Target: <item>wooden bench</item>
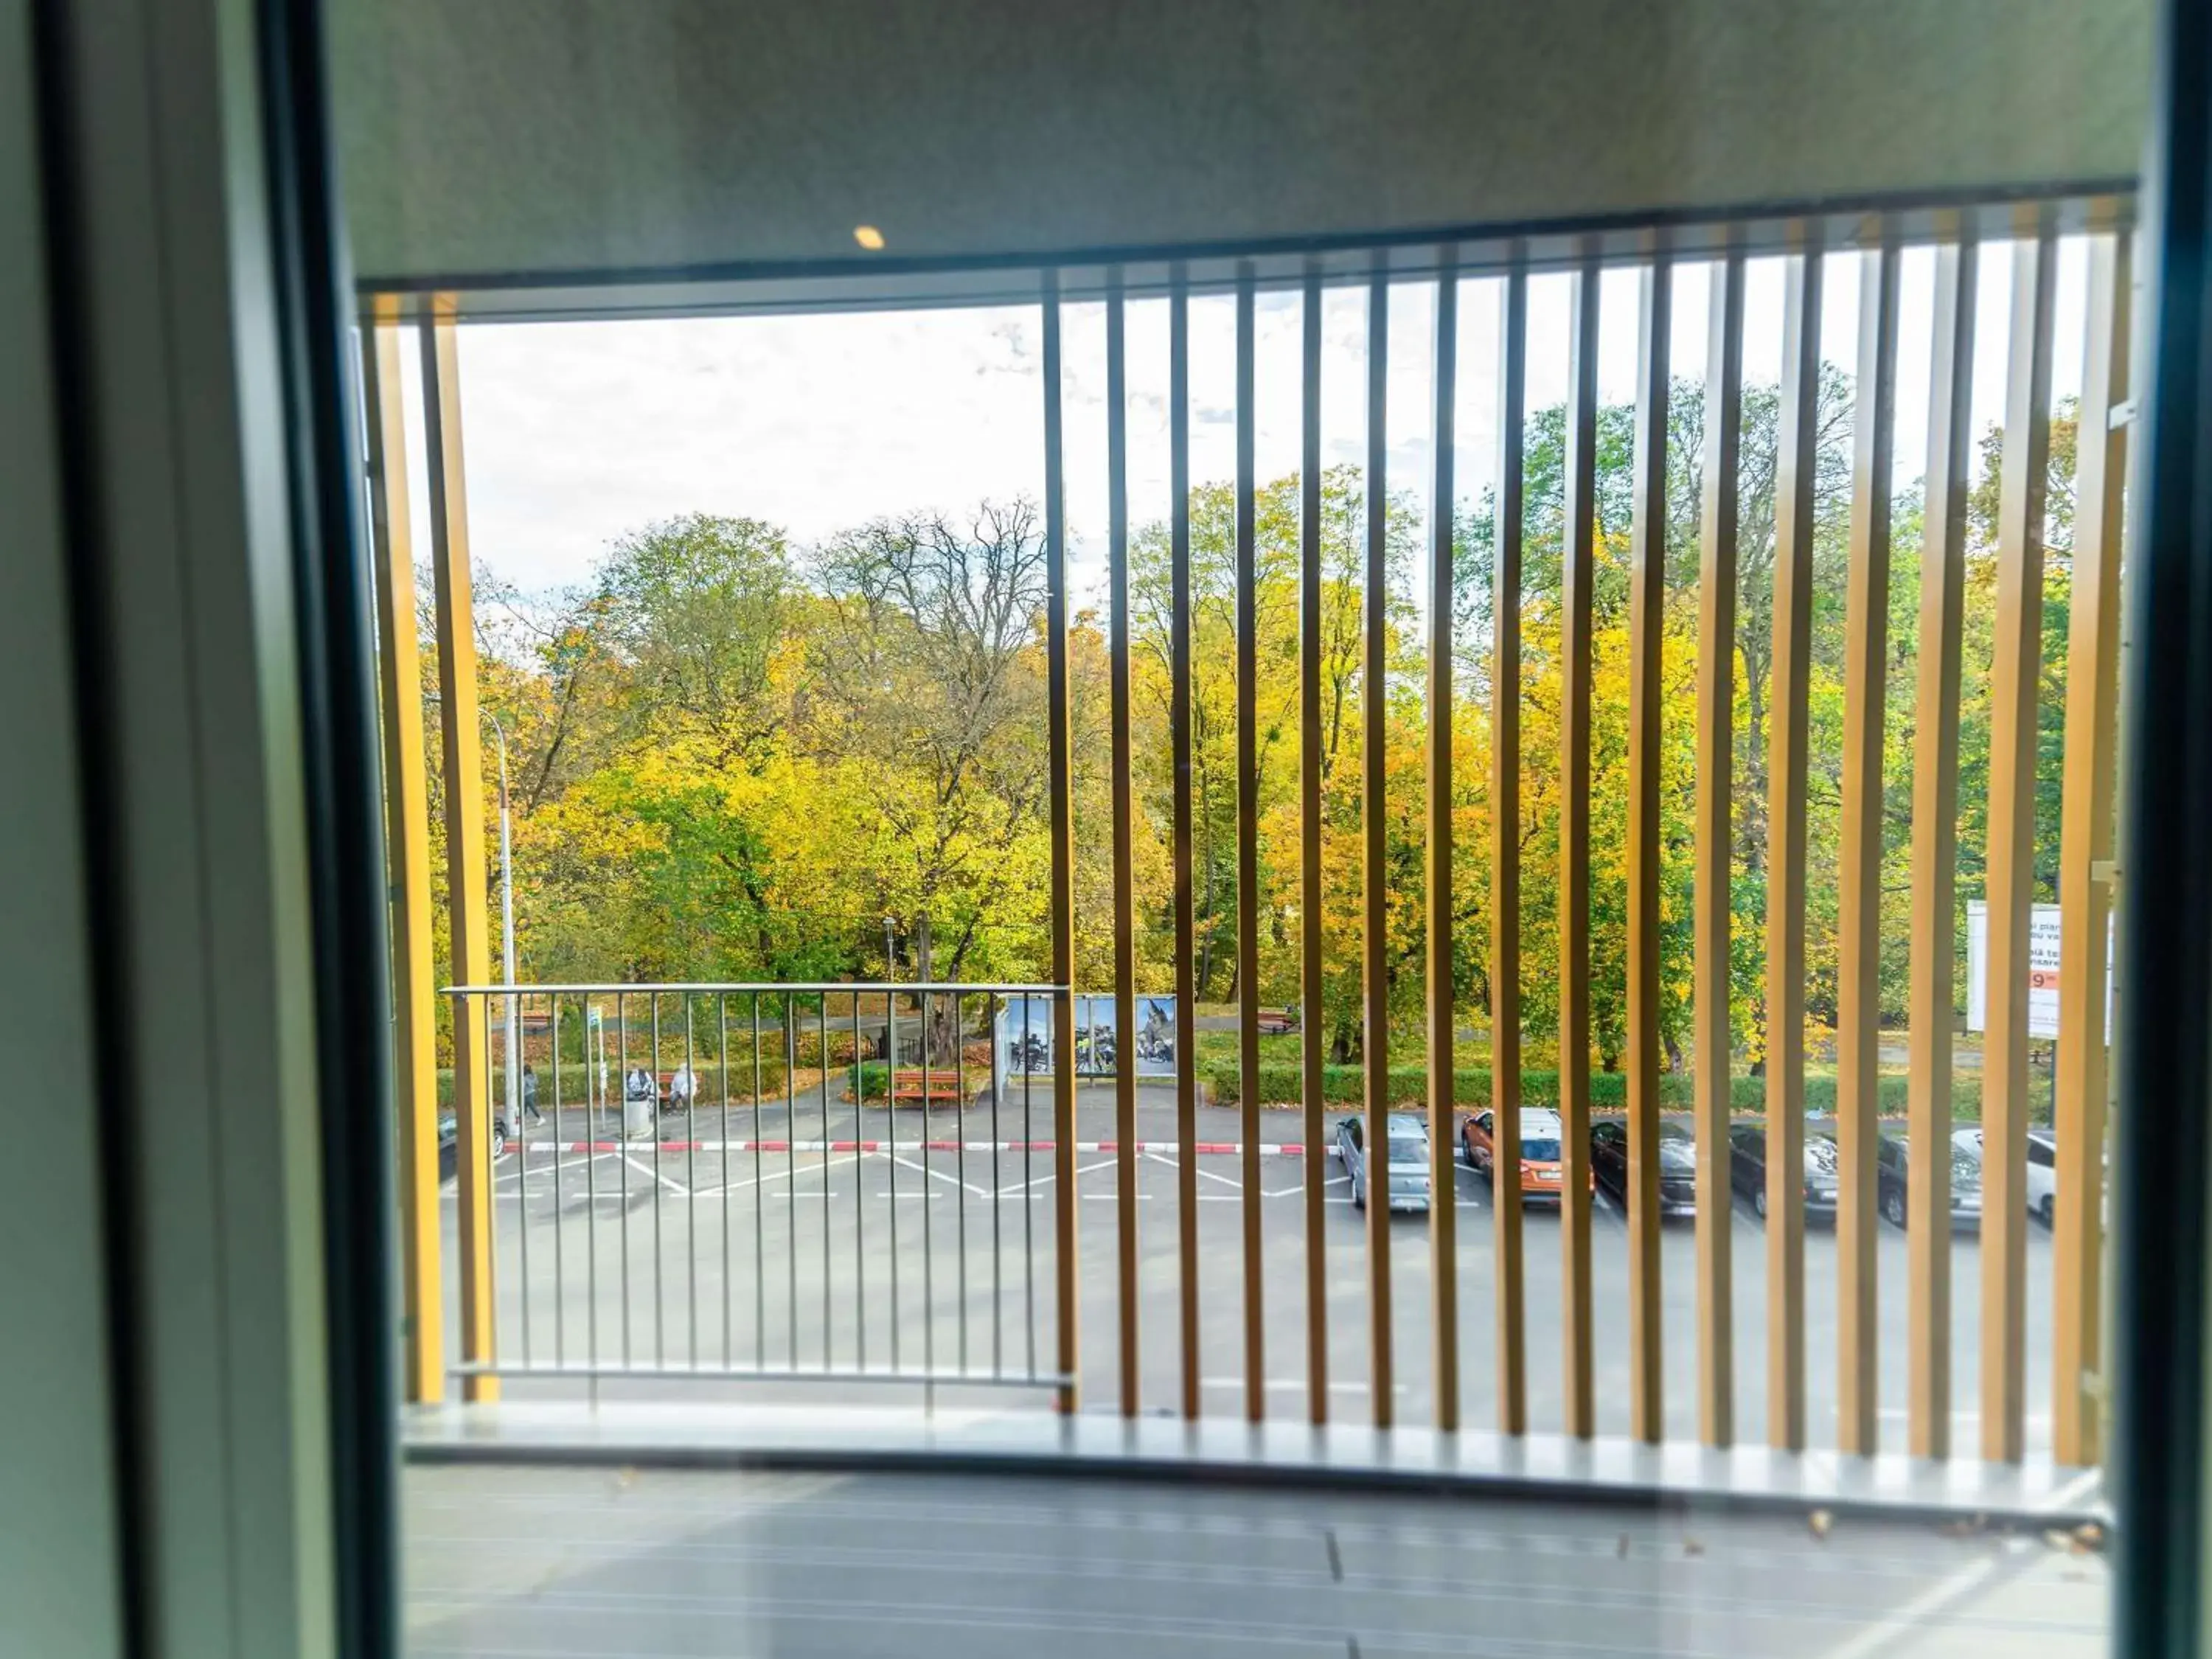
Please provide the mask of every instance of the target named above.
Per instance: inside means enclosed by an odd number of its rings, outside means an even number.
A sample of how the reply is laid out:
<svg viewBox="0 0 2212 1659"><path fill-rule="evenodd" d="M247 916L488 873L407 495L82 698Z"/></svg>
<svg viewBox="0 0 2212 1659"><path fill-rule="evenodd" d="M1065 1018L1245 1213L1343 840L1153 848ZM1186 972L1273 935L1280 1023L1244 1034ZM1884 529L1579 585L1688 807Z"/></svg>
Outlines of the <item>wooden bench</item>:
<svg viewBox="0 0 2212 1659"><path fill-rule="evenodd" d="M963 1099L959 1073L954 1066L898 1068L891 1073L891 1102L919 1101L932 1104L941 1102L958 1103Z"/></svg>
<svg viewBox="0 0 2212 1659"><path fill-rule="evenodd" d="M1256 1023L1259 1031L1264 1035L1285 1035L1299 1030L1301 1023L1298 1012L1290 1009L1273 1010L1262 1008L1256 1012Z"/></svg>

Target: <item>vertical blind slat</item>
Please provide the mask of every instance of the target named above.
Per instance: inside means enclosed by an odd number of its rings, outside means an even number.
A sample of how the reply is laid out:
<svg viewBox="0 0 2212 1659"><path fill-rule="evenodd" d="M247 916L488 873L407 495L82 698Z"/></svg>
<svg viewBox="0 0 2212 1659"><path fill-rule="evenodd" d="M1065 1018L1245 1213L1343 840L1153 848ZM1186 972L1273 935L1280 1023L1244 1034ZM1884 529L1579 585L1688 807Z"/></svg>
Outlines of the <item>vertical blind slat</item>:
<svg viewBox="0 0 2212 1659"><path fill-rule="evenodd" d="M1733 1192L1730 1180L1731 1058L1730 984L1735 672L1742 374L1744 258L1733 252L1715 268L1711 280L1705 412L1700 553L1694 950L1693 1042L1700 1437L1707 1445L1725 1449L1734 1439L1732 1268Z"/></svg>
<svg viewBox="0 0 2212 1659"><path fill-rule="evenodd" d="M1989 995L1983 1073L1982 1349L1980 1364L1982 1451L1985 1462L2017 1462L2023 1453L2026 1287L2029 933L2033 875L2037 719L2047 479L2055 236L2047 222L2014 248L2005 422L1999 501L1995 648L1990 680L1990 747L1986 870Z"/></svg>
<svg viewBox="0 0 2212 1659"><path fill-rule="evenodd" d="M1966 514L1974 446L1971 415L1978 251L1970 240L1937 249L1932 320L1932 355L1917 634L1912 836L1912 923L1908 1012L1911 1036L1907 1103L1908 1450L1917 1458L1944 1459L1950 1449L1952 1030L1955 977L1954 906L1960 717Z"/></svg>
<svg viewBox="0 0 2212 1659"><path fill-rule="evenodd" d="M1768 1252L1768 1434L1773 1447L1796 1452L1805 1446L1804 1206L1803 1114L1808 697L1820 362L1821 253L1811 244L1787 261L1783 380L1778 441L1768 825L1770 869L1766 919L1767 1074L1764 1186Z"/></svg>
<svg viewBox="0 0 2212 1659"><path fill-rule="evenodd" d="M2056 1078L2054 1455L2063 1465L2092 1465L2100 1455L2100 1297L2107 1052L2107 949L2112 890L2102 872L2113 856L2115 765L2127 424L2114 424L2112 412L2129 398L2131 251L2124 233L2095 237L2090 249L2087 348L2081 404L2069 638L2061 847L2062 963L2074 966L2062 975Z"/></svg>
<svg viewBox="0 0 2212 1659"><path fill-rule="evenodd" d="M1890 560L1890 494L1894 426L1899 255L1887 241L1861 254L1859 339L1847 582L1838 901L1838 1448L1847 1453L1871 1455L1877 1445L1879 1322L1875 1244L1880 1053L1881 874L1883 840L1883 754Z"/></svg>

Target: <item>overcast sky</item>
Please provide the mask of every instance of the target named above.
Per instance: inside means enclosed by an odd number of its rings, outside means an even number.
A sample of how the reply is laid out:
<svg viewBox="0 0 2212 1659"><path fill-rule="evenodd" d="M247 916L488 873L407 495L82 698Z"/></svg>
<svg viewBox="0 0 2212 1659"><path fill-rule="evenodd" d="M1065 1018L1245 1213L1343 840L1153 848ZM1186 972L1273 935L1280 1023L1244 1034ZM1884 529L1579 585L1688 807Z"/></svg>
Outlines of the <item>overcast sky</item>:
<svg viewBox="0 0 2212 1659"><path fill-rule="evenodd" d="M931 507L957 514L982 498L1042 492L1039 312L1020 308L470 326L462 331L460 355L471 539L478 562L527 591L583 584L611 542L653 521L696 511L761 518L781 526L801 547L880 515ZM1065 312L1065 434L1071 556L1079 604L1102 590L1107 515L1104 312L1094 303ZM1432 442L1433 283L1395 286L1390 300L1389 484L1427 505ZM1127 312L1131 523L1164 517L1169 494L1167 306L1146 300ZM1502 283L1481 278L1461 288L1456 467L1460 497L1476 499L1496 474L1495 371ZM1263 293L1256 316L1257 466L1261 481L1296 471L1298 457L1301 296ZM1201 483L1234 475L1234 301L1211 297L1192 301L1192 478ZM1324 290L1323 442L1328 465L1364 458L1365 289ZM1923 472L1934 252L1919 248L1904 255L1896 454L1899 485ZM2001 244L1983 253L1974 404L1978 431L2002 412L2011 257ZM1566 376L1569 278L1542 276L1531 281L1528 400L1531 410L1563 399ZM1604 402L1630 401L1637 364L1637 272L1620 269L1603 276L1599 379ZM1745 377L1754 383L1779 378L1783 265L1765 259L1747 271ZM2087 246L2062 242L2057 310L2056 396L2079 391ZM1710 267L1676 268L1671 353L1676 376L1703 374ZM1859 257L1829 257L1822 353L1848 370L1855 360ZM403 354L410 422L410 474L419 523L426 497L415 353Z"/></svg>

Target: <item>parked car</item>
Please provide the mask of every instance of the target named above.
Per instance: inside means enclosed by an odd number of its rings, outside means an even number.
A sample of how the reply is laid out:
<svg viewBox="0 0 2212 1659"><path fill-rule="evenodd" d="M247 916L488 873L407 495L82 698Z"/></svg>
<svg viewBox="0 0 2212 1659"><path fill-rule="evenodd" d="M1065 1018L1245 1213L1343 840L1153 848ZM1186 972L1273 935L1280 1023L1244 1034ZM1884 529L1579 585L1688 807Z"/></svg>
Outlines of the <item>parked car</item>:
<svg viewBox="0 0 2212 1659"><path fill-rule="evenodd" d="M1557 1203L1561 1199L1563 1130L1562 1120L1554 1110L1524 1108L1520 1116L1521 1140L1520 1183L1524 1203L1531 1200ZM1462 1152L1469 1168L1494 1181L1495 1157L1493 1113L1486 1109L1463 1121L1461 1127Z"/></svg>
<svg viewBox="0 0 2212 1659"><path fill-rule="evenodd" d="M1979 1227L1982 1206L1982 1170L1978 1132L1966 1129L1953 1135L1950 1176L1950 1213L1953 1226ZM1883 1218L1901 1229L1908 1224L1911 1159L1907 1138L1902 1134L1881 1136L1878 1146L1879 1206Z"/></svg>
<svg viewBox="0 0 2212 1659"><path fill-rule="evenodd" d="M2027 1210L2047 1226L2055 1224L2056 1194L2056 1139L2052 1131L2031 1128L2027 1136L2026 1202ZM1983 1159L1983 1131L1977 1127L1955 1131L1954 1144L1969 1155L1979 1182Z"/></svg>
<svg viewBox="0 0 2212 1659"><path fill-rule="evenodd" d="M1803 1152L1804 1212L1808 1217L1833 1218L1837 1204L1838 1148L1832 1133L1809 1121L1805 1127ZM1767 1214L1766 1133L1763 1124L1735 1124L1730 1129L1731 1188L1747 1200L1754 1213L1763 1220Z"/></svg>
<svg viewBox="0 0 2212 1659"><path fill-rule="evenodd" d="M1906 1226L1908 1215L1907 1197L1908 1154L1903 1136L1879 1135L1877 1142L1877 1204L1882 1218L1900 1230Z"/></svg>
<svg viewBox="0 0 2212 1659"><path fill-rule="evenodd" d="M1659 1181L1659 1213L1662 1218L1694 1215L1696 1207L1696 1167L1694 1135L1683 1124L1662 1118L1658 1126ZM1592 1171L1595 1185L1626 1209L1629 1186L1629 1145L1626 1121L1619 1117L1596 1120L1591 1126Z"/></svg>
<svg viewBox="0 0 2212 1659"><path fill-rule="evenodd" d="M448 1178L456 1172L458 1162L458 1127L456 1112L447 1109L441 1111L438 1121L438 1154L440 1179ZM507 1149L507 1133L496 1110L491 1113L489 1159L495 1163L504 1156Z"/></svg>
<svg viewBox="0 0 2212 1659"><path fill-rule="evenodd" d="M1426 1126L1422 1118L1408 1114L1392 1114L1387 1118L1389 1143L1386 1158L1386 1200L1389 1209L1427 1210L1431 1200L1430 1150ZM1364 1145L1364 1120L1356 1115L1342 1118L1336 1129L1336 1142L1346 1172L1351 1178L1354 1206L1365 1210L1370 1187L1369 1162Z"/></svg>

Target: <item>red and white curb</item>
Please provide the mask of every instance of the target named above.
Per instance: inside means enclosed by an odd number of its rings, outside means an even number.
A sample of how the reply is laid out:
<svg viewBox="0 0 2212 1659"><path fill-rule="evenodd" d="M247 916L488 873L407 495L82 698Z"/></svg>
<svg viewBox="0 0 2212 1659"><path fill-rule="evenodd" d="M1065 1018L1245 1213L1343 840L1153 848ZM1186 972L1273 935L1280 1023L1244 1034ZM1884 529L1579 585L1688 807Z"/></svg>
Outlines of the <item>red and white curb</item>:
<svg viewBox="0 0 2212 1659"><path fill-rule="evenodd" d="M762 1139L706 1141L599 1140L558 1142L533 1141L525 1144L525 1155L553 1152L573 1154L625 1153L641 1156L652 1152L709 1154L939 1152L1049 1153L1056 1149L1052 1141L991 1141L854 1139ZM1198 1142L1193 1151L1201 1156L1243 1156L1246 1151L1244 1143ZM1260 1157L1304 1157L1304 1143L1261 1143L1255 1149ZM1073 1142L1073 1150L1079 1154L1117 1153L1124 1148L1115 1139ZM1174 1141L1136 1141L1127 1150L1139 1153L1176 1155L1180 1147ZM1334 1145L1322 1149L1326 1157L1340 1156Z"/></svg>

